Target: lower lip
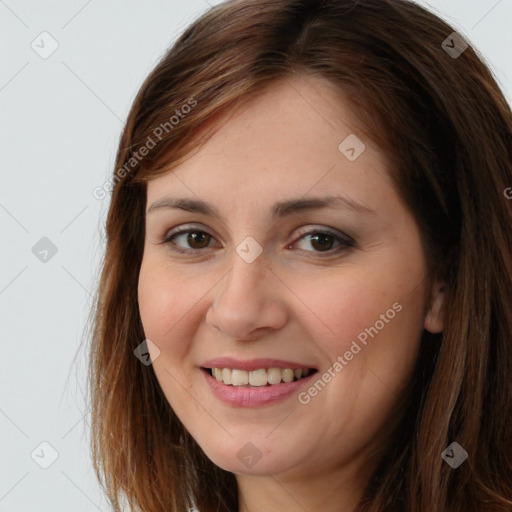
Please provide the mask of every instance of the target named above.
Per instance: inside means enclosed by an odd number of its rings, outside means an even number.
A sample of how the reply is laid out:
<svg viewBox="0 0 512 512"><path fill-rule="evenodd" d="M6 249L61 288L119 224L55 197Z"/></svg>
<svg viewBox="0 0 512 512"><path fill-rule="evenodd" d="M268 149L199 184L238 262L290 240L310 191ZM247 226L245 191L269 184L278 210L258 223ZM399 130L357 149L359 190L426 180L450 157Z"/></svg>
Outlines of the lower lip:
<svg viewBox="0 0 512 512"><path fill-rule="evenodd" d="M276 385L256 387L248 387L227 385L212 377L207 370L202 369L200 370L215 396L224 402L233 406L244 407L257 407L271 404L279 402L291 396L310 381L318 372L313 373L307 377L287 383L281 383Z"/></svg>

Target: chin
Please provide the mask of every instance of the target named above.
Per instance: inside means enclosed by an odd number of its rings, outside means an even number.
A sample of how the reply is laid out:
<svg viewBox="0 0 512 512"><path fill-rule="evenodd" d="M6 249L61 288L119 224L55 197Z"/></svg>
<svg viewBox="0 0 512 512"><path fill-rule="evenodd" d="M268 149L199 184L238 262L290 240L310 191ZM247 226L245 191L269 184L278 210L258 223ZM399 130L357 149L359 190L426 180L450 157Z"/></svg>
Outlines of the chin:
<svg viewBox="0 0 512 512"><path fill-rule="evenodd" d="M280 448L270 445L267 439L264 447L265 440L263 436L260 443L257 439L253 442L249 441L236 441L233 439L223 445L217 443L213 446L205 447L201 446L207 457L217 466L226 471L236 474L268 476L268 473L275 474L289 470L295 461L290 460L290 455L294 450L285 449L281 444Z"/></svg>
<svg viewBox="0 0 512 512"><path fill-rule="evenodd" d="M259 476L268 476L268 474L278 474L289 469L289 462L285 463L285 462L276 460L274 455L272 458L268 457L263 457L252 465L241 461L236 456L232 457L226 457L226 455L222 455L215 458L211 457L212 462L224 470L236 474Z"/></svg>

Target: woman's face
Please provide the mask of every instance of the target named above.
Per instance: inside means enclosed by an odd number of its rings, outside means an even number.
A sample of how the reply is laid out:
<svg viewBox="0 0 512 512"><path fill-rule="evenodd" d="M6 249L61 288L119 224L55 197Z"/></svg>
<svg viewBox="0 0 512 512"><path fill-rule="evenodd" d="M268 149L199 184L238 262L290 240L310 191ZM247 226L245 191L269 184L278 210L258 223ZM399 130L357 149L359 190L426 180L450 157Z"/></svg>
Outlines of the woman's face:
<svg viewBox="0 0 512 512"><path fill-rule="evenodd" d="M304 475L336 471L350 464L355 468L381 444L395 414L398 397L408 387L423 327L437 333L442 326L437 314L423 315L426 265L417 225L392 186L383 156L365 136L354 137L352 127L356 125L341 94L323 79L303 77L278 84L253 100L220 128L198 153L168 173L148 184L145 246L139 281L139 307L146 337L161 351L152 350L154 374L173 410L210 459L220 467L237 474ZM295 369L309 369L310 375L295 381ZM317 205L327 197L333 198L329 205ZM210 376L211 367L220 379Z"/></svg>

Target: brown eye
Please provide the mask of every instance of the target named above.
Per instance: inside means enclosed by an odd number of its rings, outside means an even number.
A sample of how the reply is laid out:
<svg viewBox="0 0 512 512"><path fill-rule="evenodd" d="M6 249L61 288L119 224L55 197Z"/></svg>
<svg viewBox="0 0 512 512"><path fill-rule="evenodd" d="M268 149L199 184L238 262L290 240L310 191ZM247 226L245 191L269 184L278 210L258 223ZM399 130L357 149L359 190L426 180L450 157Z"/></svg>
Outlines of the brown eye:
<svg viewBox="0 0 512 512"><path fill-rule="evenodd" d="M208 246L207 242L205 246L205 240L208 241L211 239L210 235L204 232L200 231L190 231L185 233L186 235L186 243L190 245L191 248L200 249Z"/></svg>
<svg viewBox="0 0 512 512"><path fill-rule="evenodd" d="M334 238L332 235L324 233L319 233L317 234L313 234L311 240L312 246L316 249L322 251L331 249L334 242Z"/></svg>
<svg viewBox="0 0 512 512"><path fill-rule="evenodd" d="M301 249L307 252L326 253L326 256L341 251L349 249L355 245L355 241L349 237L345 235L336 234L326 230L315 230L306 231L302 230L298 232L302 237L295 243L300 243L308 237L310 237L309 245L315 250L311 251L307 249ZM334 243L339 243L338 247L333 247Z"/></svg>
<svg viewBox="0 0 512 512"><path fill-rule="evenodd" d="M310 239L309 243L313 250L306 248L300 248L301 251L315 254L320 257L333 255L339 252L345 251L355 246L355 241L351 238L345 235L330 232L329 230L318 230L299 231L300 239L288 247L301 243L309 237ZM211 247L210 242L215 238L205 231L196 229L188 229L185 227L180 227L169 234L160 242L170 246L173 251L181 253L192 253ZM181 243L176 242L181 239ZM337 242L338 246L334 246Z"/></svg>
<svg viewBox="0 0 512 512"><path fill-rule="evenodd" d="M172 245L172 249L176 251L185 253L207 248L210 242L214 238L208 233L202 230L186 229L180 228L164 238L161 243ZM175 241L181 238L185 241L180 245Z"/></svg>

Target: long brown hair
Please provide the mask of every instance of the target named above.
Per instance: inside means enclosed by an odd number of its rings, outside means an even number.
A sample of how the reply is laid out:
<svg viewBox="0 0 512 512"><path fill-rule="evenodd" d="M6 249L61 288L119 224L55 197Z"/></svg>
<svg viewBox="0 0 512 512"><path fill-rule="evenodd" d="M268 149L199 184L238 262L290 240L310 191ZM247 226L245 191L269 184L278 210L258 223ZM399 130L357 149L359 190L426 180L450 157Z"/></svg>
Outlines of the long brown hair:
<svg viewBox="0 0 512 512"><path fill-rule="evenodd" d="M328 79L347 95L367 138L373 140L390 162L391 179L418 222L427 257L429 279L435 276L446 279L447 291L444 332L436 335L423 331L420 353L402 421L367 487L357 512L469 512L512 511L512 203L503 192L512 186L512 112L485 61L471 43L465 50L450 24L416 4L405 0L232 0L213 7L184 31L144 82L135 98L119 143L106 228L106 247L92 316L89 370L92 456L97 477L116 512L125 497L133 510L148 512L183 512L194 506L202 512L232 512L238 510L236 477L213 464L178 420L160 388L151 366L142 365L133 352L145 338L138 310L137 289L144 244L147 181L168 172L198 149L215 129L217 116L261 92L273 82L306 73ZM454 440L468 452L470 458L453 470L440 455ZM213 127L200 139L200 127ZM449 48L463 50L457 57Z"/></svg>

